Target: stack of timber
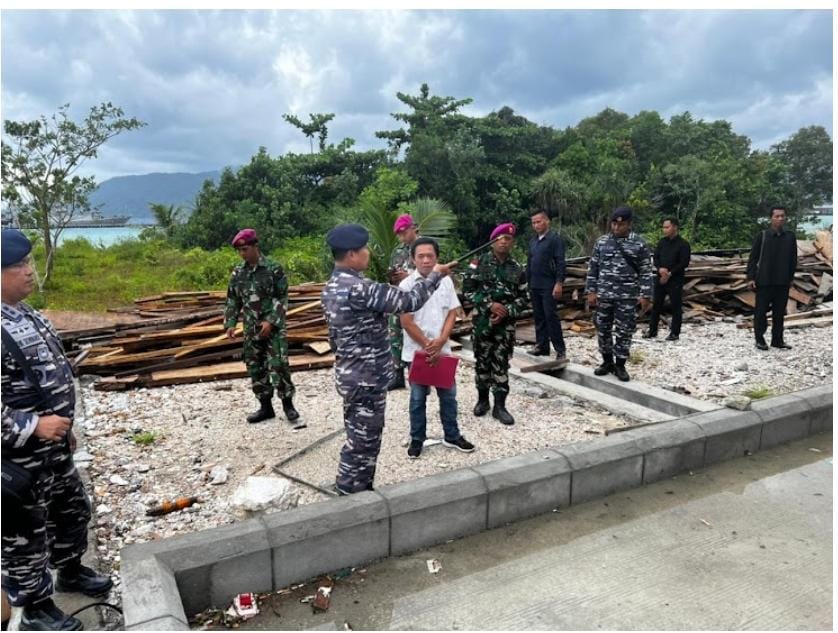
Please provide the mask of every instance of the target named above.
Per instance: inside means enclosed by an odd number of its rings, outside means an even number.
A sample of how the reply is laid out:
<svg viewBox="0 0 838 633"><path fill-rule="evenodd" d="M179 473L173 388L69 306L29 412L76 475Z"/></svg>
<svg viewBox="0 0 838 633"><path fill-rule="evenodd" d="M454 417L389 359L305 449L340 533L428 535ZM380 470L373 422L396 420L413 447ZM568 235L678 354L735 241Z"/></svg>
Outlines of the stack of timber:
<svg viewBox="0 0 838 633"><path fill-rule="evenodd" d="M119 390L244 377L248 374L241 358L242 338L242 323L236 327L237 338L227 338L223 325L224 292L195 292L191 293L170 293L136 300L134 310L149 320L93 330L62 332L62 339L70 349L82 350L76 360L78 373L105 376L94 385L100 390ZM289 307L286 315L290 365L292 371L329 367L335 362L328 343L327 331L319 300L323 284L303 284L289 288Z"/></svg>

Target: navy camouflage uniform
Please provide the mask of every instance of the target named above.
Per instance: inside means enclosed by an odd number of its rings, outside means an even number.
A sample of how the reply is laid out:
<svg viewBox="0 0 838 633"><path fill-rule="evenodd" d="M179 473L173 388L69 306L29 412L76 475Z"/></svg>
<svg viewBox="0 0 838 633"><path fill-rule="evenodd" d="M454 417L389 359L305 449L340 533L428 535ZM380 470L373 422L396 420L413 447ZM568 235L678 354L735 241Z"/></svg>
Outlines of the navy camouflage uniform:
<svg viewBox="0 0 838 633"><path fill-rule="evenodd" d="M288 303L288 280L281 265L262 254L254 267L243 261L236 266L232 273L228 287L224 318L225 330L235 326L241 313L244 335L243 356L252 385L253 392L259 400L272 398L275 389L281 399L294 397L295 389L291 379L288 357L286 314ZM262 321L267 321L274 325L270 335L264 339L258 336Z"/></svg>
<svg viewBox="0 0 838 633"><path fill-rule="evenodd" d="M588 267L585 293L597 293L597 304L594 319L600 353L605 357L613 355L616 359L626 360L629 356L631 341L636 325L636 305L639 297L651 298L653 275L650 250L644 240L633 231L625 237L619 238L612 233L602 236L595 243ZM638 268L636 272L621 252L619 246Z"/></svg>
<svg viewBox="0 0 838 633"><path fill-rule="evenodd" d="M2 351L2 448L4 457L36 473L31 498L23 502L22 507L12 507L4 500L2 524L2 586L13 606L28 605L50 597L53 592L53 579L47 567L67 568L79 562L87 547L87 525L91 516L90 503L74 464L67 437L60 441L43 440L33 435L40 416L54 414L74 420L76 398L71 367L57 333L45 317L24 303L12 306L2 303L2 325L17 343L50 400L44 402L39 390L31 384L9 350Z"/></svg>
<svg viewBox="0 0 838 633"><path fill-rule="evenodd" d="M438 286L442 276L437 272L431 272L427 278L419 279L411 292L404 292L393 286L366 279L360 273L348 268L336 266L322 293L321 300L328 327L330 344L335 354L335 377L337 390L344 400L344 421L347 437L341 452L336 482L340 493L353 493L372 489L385 418L387 387L394 375L392 357L388 337L387 318L389 314L418 311Z"/></svg>
<svg viewBox="0 0 838 633"><path fill-rule="evenodd" d="M488 392L490 387L494 395L504 395L509 393L508 368L515 341L515 320L529 305L525 270L509 256L503 263L490 251L473 260L463 276L463 294L474 306L472 314L472 337L475 360L476 384L478 391ZM495 326L490 323L490 307L493 302L503 304L509 314Z"/></svg>
<svg viewBox="0 0 838 633"><path fill-rule="evenodd" d="M406 364L402 361L403 338L403 330L399 315L391 315L389 318L389 330L391 349L395 370L402 370ZM390 270L403 270L409 272L415 270L415 265L410 255L410 245L404 244L399 244L392 252L390 260Z"/></svg>

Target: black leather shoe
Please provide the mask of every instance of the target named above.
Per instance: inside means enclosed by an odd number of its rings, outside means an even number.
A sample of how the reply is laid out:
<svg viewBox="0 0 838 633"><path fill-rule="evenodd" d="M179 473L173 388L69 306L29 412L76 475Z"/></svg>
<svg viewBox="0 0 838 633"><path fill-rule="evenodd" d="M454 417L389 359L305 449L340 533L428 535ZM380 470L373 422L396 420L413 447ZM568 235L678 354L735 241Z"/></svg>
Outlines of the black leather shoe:
<svg viewBox="0 0 838 633"><path fill-rule="evenodd" d="M656 338L658 332L654 332L650 330L643 331L642 338L646 339L655 338Z"/></svg>
<svg viewBox="0 0 838 633"><path fill-rule="evenodd" d="M109 576L97 573L96 571L81 564L75 572L69 573L65 570L60 570L56 584L56 590L63 592L71 592L82 593L89 596L100 596L108 593L113 585Z"/></svg>
<svg viewBox="0 0 838 633"><path fill-rule="evenodd" d="M282 405L284 414L287 420L290 422L296 421L300 416L298 412L294 406L291 398L282 398Z"/></svg>
<svg viewBox="0 0 838 633"><path fill-rule="evenodd" d="M756 341L755 346L756 344L756 348L763 351L767 351L768 349L768 345L764 342L766 341Z"/></svg>
<svg viewBox="0 0 838 633"><path fill-rule="evenodd" d="M777 344L772 343L771 346L772 347L779 349L792 349L792 346L791 346L784 342L781 342Z"/></svg>
<svg viewBox="0 0 838 633"><path fill-rule="evenodd" d="M247 422L253 424L275 417L275 413L271 401L271 397L260 399L260 408L246 417Z"/></svg>
<svg viewBox="0 0 838 633"><path fill-rule="evenodd" d="M670 333L666 338L665 340L670 341L675 341L679 340L679 336L674 334Z"/></svg>
<svg viewBox="0 0 838 633"><path fill-rule="evenodd" d="M71 631L82 630L83 626L82 622L76 618L66 614L57 607L51 598L23 607L19 630L52 631Z"/></svg>
<svg viewBox="0 0 838 633"><path fill-rule="evenodd" d="M548 356L550 353L549 348L545 350L545 349L538 348L534 347L529 350L528 353L533 356Z"/></svg>
<svg viewBox="0 0 838 633"><path fill-rule="evenodd" d="M478 393L478 400L473 410L473 415L480 417L485 415L490 410L491 406L489 400L489 391L484 392L480 391Z"/></svg>
<svg viewBox="0 0 838 633"><path fill-rule="evenodd" d="M626 369L624 364L615 364L613 371L614 374L620 381L627 382L631 379Z"/></svg>

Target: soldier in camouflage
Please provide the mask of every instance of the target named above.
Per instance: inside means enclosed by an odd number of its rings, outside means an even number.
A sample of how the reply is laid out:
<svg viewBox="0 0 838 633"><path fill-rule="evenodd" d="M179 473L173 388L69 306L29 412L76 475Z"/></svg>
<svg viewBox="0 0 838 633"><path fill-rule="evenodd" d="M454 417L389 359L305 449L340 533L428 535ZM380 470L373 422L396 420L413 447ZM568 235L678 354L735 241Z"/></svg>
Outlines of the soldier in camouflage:
<svg viewBox="0 0 838 633"><path fill-rule="evenodd" d="M293 404L294 386L291 380L287 347L286 314L288 302L288 282L281 265L260 253L257 233L252 229L242 229L231 242L243 261L233 271L228 287L224 319L227 336L233 339L236 335L236 324L241 313L243 324L243 357L252 385L252 389L260 404L260 409L247 416L248 423L257 423L276 416L271 402L274 391L280 396L285 417L296 429L305 426Z"/></svg>
<svg viewBox="0 0 838 633"><path fill-rule="evenodd" d="M388 281L393 285L397 286L416 268L410 254L411 246L418 237L418 230L414 219L408 214L403 214L398 217L394 223L393 230L400 244L392 251L388 272ZM403 339L403 329L398 315L390 315L389 320L389 331L394 367L394 378L388 386L388 390L400 389L405 387L404 371L405 364L402 359Z"/></svg>
<svg viewBox="0 0 838 633"><path fill-rule="evenodd" d="M339 494L349 494L372 489L384 423L387 387L392 380L393 366L388 334L387 319L388 314L415 312L423 305L456 263L445 265L437 264L428 276L418 281L409 293L387 284L378 283L363 277L362 272L368 267L370 255L367 247L368 231L357 224L335 226L325 237L335 259L335 267L322 293L321 300L328 327L330 343L335 355L335 370L336 388L344 402L344 421L347 437L341 452L335 488Z"/></svg>
<svg viewBox="0 0 838 633"><path fill-rule="evenodd" d="M472 316L473 330L472 334L478 401L473 410L474 416L483 416L490 410L489 394L490 388L494 395L493 417L508 426L516 422L505 406L509 390L508 370L515 340L515 320L528 306L526 274L523 268L509 255L514 244L515 226L506 222L495 228L490 239L500 238L492 244L491 250L472 262L463 277L463 294L474 306Z"/></svg>
<svg viewBox="0 0 838 633"><path fill-rule="evenodd" d="M76 443L72 430L76 399L71 367L56 331L46 318L22 301L34 290L34 277L30 259L31 244L21 232L13 229L2 229L2 450L3 454L2 585L12 605L22 607L21 630L80 630L83 624L76 618L66 616L52 601L53 579L48 567L58 568L57 589L95 595L106 594L113 585L110 579L81 564L81 558L87 547L87 525L91 515L90 504L72 458ZM32 473L32 484L20 489L8 488L6 479L11 471L9 463Z"/></svg>
<svg viewBox="0 0 838 633"><path fill-rule="evenodd" d="M635 306L639 302L643 311L649 308L652 290L653 272L650 250L643 239L632 231L632 210L628 207L619 207L611 214L611 232L599 238L595 244L589 263L585 289L589 306L597 308L594 320L597 331L598 345L604 362L595 369L595 374L600 376L612 373L623 382L631 379L624 365L629 356L631 340L636 324Z"/></svg>

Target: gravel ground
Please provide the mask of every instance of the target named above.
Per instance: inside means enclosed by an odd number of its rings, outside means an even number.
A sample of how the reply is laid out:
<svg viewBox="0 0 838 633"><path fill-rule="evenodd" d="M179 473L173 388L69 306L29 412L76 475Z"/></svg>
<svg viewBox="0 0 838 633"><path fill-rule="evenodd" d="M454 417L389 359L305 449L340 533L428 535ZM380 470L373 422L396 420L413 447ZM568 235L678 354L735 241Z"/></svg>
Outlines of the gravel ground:
<svg viewBox="0 0 838 633"><path fill-rule="evenodd" d="M331 432L342 429L342 407L329 369L295 373L296 404L308 427L293 431L280 413L275 420L248 426L243 417L256 406L247 379L116 393L96 391L88 384L82 388L84 448L92 457L88 468L94 487L95 527L100 558L118 581L119 551L124 544L156 539L233 522L237 518L229 503L235 489L251 474L269 475L272 465ZM738 330L729 322L686 326L678 343L636 338L630 370L634 379L716 401L760 387L780 393L832 382L832 327L789 330L786 337L793 350L760 352L754 349L751 330ZM470 412L476 400L473 368L463 362L458 370L460 430L478 449L469 455L440 445L428 446L419 460L406 459L408 390L390 392L376 485L388 484L602 435L604 429L629 423L588 402L581 402L513 378L508 407L519 422L513 427L505 427L489 416L476 419ZM283 468L292 475L322 486L333 482L343 438L340 434L308 452L291 459ZM570 361L591 366L599 363L595 339L579 336L566 339ZM162 500L197 495L202 502L183 511L157 517L146 517L145 511ZM436 398L430 397L428 409L428 438L442 438ZM208 473L216 466L223 466L229 475L226 483L211 486ZM306 487L299 487L300 504L323 500L324 495ZM152 433L154 440L144 447L133 440L136 433Z"/></svg>

